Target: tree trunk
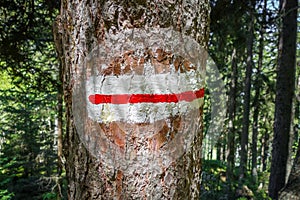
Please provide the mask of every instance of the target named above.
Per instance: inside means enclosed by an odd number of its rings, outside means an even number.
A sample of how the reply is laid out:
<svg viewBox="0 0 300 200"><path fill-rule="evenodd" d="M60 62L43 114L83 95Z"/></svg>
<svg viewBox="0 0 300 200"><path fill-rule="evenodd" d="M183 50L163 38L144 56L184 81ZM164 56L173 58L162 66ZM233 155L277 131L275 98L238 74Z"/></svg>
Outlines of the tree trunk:
<svg viewBox="0 0 300 200"><path fill-rule="evenodd" d="M62 1L61 12L57 19L57 34L60 34L61 41L55 42L63 52L60 56L63 65L64 87L64 97L66 104L66 121L67 125L66 136L66 168L68 183L68 199L198 199L200 194L202 129L201 123L194 129L198 130L188 151L184 152L179 159L173 161L166 167L163 160L154 167L149 163L141 164L139 170L129 165L126 173L123 168L118 168L111 164L108 157L95 157L95 152L102 152L102 148L105 149L107 144L99 140L98 135L84 135L92 144L103 144L94 149L94 154L89 151L92 146L87 147L79 134L80 129L75 124L79 117L74 114L74 109L78 109L74 102L74 96L78 94L76 83L82 73L90 69L83 69L85 59L91 51L109 38L119 37L123 33L134 28L170 28L195 39L206 50L209 32L208 28L209 4L208 0L184 1L118 1L114 0L98 1ZM129 151L127 144L131 144L130 148L134 149L151 148L156 154L167 141L165 135L158 133L149 139L150 143L138 143L139 135L152 130L145 130L149 124L136 123L124 125L123 129L116 123L99 122L97 127L94 122L85 121L83 127L88 129L92 127L96 130L101 129L105 133L106 141L110 140L122 152ZM106 63L112 65L112 72L108 69L105 73L121 74L117 67L120 63L117 59L112 63ZM179 128L175 119L171 119L172 134L176 134ZM158 58L157 70L161 63L170 61ZM133 66L135 57L130 57L130 52L128 58ZM134 131L128 136L127 127ZM156 171L149 170L152 166ZM191 66L183 64L186 68ZM136 144L131 140L137 140ZM182 122L183 127L187 125ZM167 56L167 52L162 52Z"/></svg>
<svg viewBox="0 0 300 200"><path fill-rule="evenodd" d="M261 71L263 64L263 59L264 41L264 37L265 29L267 4L267 0L264 0L264 4L263 9L261 26L260 31L259 47L257 73L256 79L256 83L254 84L255 94L253 102L254 107L253 118L253 126L252 131L253 129L252 140L252 175L255 182L257 179L257 144L259 123L259 119L260 101L259 103L260 95L261 75Z"/></svg>
<svg viewBox="0 0 300 200"><path fill-rule="evenodd" d="M261 144L262 142L262 149L261 151L262 155L261 153L262 159L262 171L266 171L267 169L269 150L269 133L267 128L265 128L265 132L261 140L262 140Z"/></svg>
<svg viewBox="0 0 300 200"><path fill-rule="evenodd" d="M253 126L252 131L253 129L252 140L252 161L251 165L252 169L252 175L255 182L256 182L257 178L257 144L258 130L258 126L259 108L259 99L260 87L258 81L257 82L255 88L255 96L253 101L254 107L255 105L253 116ZM260 68L259 70L258 68L258 78L259 79ZM259 59L261 59L260 57ZM260 61L259 62L260 64Z"/></svg>
<svg viewBox="0 0 300 200"><path fill-rule="evenodd" d="M59 198L62 198L62 173L64 168L63 167L64 162L63 161L63 93L62 76L61 78L62 72L62 68L60 63L59 71L60 81L58 84L58 93L57 98L58 102L57 109L58 112L57 123L57 166L58 182L57 193Z"/></svg>
<svg viewBox="0 0 300 200"><path fill-rule="evenodd" d="M279 199L284 200L300 200L300 189L299 191L300 185L300 145L298 145L298 147L296 158L295 158L293 167L289 177L288 181L286 185L282 191L279 196ZM299 144L300 140L299 140L298 144Z"/></svg>
<svg viewBox="0 0 300 200"><path fill-rule="evenodd" d="M57 103L58 101L57 110L58 115L57 118L57 167L58 181L58 185L57 190L58 198L62 198L62 183L61 174L62 176L64 162L63 161L63 108L63 93L64 95L63 89L64 91L63 84L64 79L63 76L63 64L64 64L61 56L63 56L62 34L61 33L58 29L60 25L60 21L58 17L53 24L53 31L54 41L56 45L56 51L59 57L59 71L58 75L59 77L59 81L57 84L57 92L58 90L57 98Z"/></svg>
<svg viewBox="0 0 300 200"><path fill-rule="evenodd" d="M275 111L274 134L272 155L271 170L269 185L269 194L272 199L278 199L278 193L284 186L286 182L286 172L287 166L286 166L289 153L289 137L291 124L292 102L294 96L295 84L296 47L297 33L297 12L298 0L283 0L281 3L282 27L279 43L279 51L277 75L276 95L275 106Z"/></svg>
<svg viewBox="0 0 300 200"><path fill-rule="evenodd" d="M222 145L222 152L221 156L222 154L221 158L222 156L222 161L226 161L226 155L227 157L226 148L227 147L226 142L223 142Z"/></svg>
<svg viewBox="0 0 300 200"><path fill-rule="evenodd" d="M235 116L236 100L237 80L237 70L236 55L236 51L234 48L232 55L232 61L231 68L232 66L231 74L232 72L229 97L228 115L229 121L228 125L227 144L227 162L226 177L229 182L231 182L233 178L233 173L235 165L235 132L236 134L235 127Z"/></svg>
<svg viewBox="0 0 300 200"><path fill-rule="evenodd" d="M216 158L217 160L221 160L222 162L221 157L221 149L223 141L223 139L218 139L218 141L216 145Z"/></svg>
<svg viewBox="0 0 300 200"><path fill-rule="evenodd" d="M246 73L244 91L243 113L243 125L241 137L241 149L240 153L241 157L240 162L240 170L239 179L240 179L242 183L247 172L248 152L249 123L250 107L250 101L251 93L250 95L251 85L252 68L253 58L253 48L254 32L253 28L254 18L252 7L251 6L250 11L249 33L247 44L247 60Z"/></svg>

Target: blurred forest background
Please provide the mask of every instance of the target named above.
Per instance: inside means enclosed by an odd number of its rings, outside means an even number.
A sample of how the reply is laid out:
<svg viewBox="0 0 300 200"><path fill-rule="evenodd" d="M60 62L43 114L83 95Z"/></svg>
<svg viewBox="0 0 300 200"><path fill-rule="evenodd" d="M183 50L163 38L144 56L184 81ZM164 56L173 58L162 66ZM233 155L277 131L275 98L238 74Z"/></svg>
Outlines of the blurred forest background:
<svg viewBox="0 0 300 200"><path fill-rule="evenodd" d="M279 45L283 14L280 10L280 2L271 0L244 1L234 0L211 0L211 8L209 52L221 73L226 89L227 96L221 101L226 101L226 121L217 139L211 137L207 132L211 118L210 111L211 99L208 91L206 96L205 113L205 137L203 145L203 167L201 199L269 199L268 191L272 161L272 147L274 136L274 126L276 87L276 73L278 65ZM60 2L53 0L1 0L0 5L0 185L0 199L67 199L66 194L67 184L64 171L63 143L64 123L63 93L60 76L60 66L55 48L52 27L54 21L59 12ZM300 113L300 33L298 28L296 46L297 50L296 73L288 78L295 79L295 94L293 101L288 157L288 167L285 173L287 177L291 170L299 145ZM298 14L298 27L300 23L300 18ZM299 10L298 6L291 10Z"/></svg>

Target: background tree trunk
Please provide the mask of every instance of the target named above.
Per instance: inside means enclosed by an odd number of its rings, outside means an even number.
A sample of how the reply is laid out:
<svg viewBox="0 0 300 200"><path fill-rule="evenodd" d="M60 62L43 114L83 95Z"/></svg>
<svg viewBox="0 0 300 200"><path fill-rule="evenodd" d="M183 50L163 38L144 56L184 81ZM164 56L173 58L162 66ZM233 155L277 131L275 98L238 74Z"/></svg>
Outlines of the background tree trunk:
<svg viewBox="0 0 300 200"><path fill-rule="evenodd" d="M295 84L296 47L297 31L297 12L298 0L283 0L281 3L282 27L279 44L279 55L278 62L277 81L276 90L275 111L274 134L272 155L272 159L269 189L269 194L272 199L278 199L278 192L284 187L286 180L287 161L289 154L289 137L291 124L292 106L292 101L294 96Z"/></svg>
<svg viewBox="0 0 300 200"><path fill-rule="evenodd" d="M232 75L230 87L229 101L228 114L229 121L228 125L227 144L227 159L226 178L227 178L229 183L232 181L233 177L233 173L235 165L235 133L236 135L235 126L235 111L236 105L237 75L237 70L236 55L236 51L234 48L232 55L232 61L231 66L232 70L231 71Z"/></svg>
<svg viewBox="0 0 300 200"><path fill-rule="evenodd" d="M267 129L265 129L265 133L263 135L261 139L261 144L262 142L261 149L262 165L262 171L266 171L267 169L268 156L269 148L269 136L270 138L269 134L270 134Z"/></svg>
<svg viewBox="0 0 300 200"><path fill-rule="evenodd" d="M59 198L62 198L62 173L64 169L63 167L64 163L63 152L63 92L62 79L60 78L61 81L58 84L58 91L57 99L58 103L57 108L58 113L57 122L57 166L58 182L57 193ZM61 77L61 66L60 64L59 70L59 74Z"/></svg>
<svg viewBox="0 0 300 200"><path fill-rule="evenodd" d="M294 161L294 164L292 169L287 183L281 193L280 191L279 199L284 200L300 200L300 189L299 191L300 185L300 145L298 145L298 148L296 157ZM300 140L299 141L300 143Z"/></svg>
<svg viewBox="0 0 300 200"><path fill-rule="evenodd" d="M250 95L251 85L252 68L253 62L253 55L254 27L254 17L252 5L251 4L249 10L250 14L249 29L249 34L247 42L247 61L245 83L244 89L243 116L243 125L241 137L241 145L240 156L241 154L240 163L240 170L239 179L243 182L247 172L248 151L249 129L250 119L249 121L250 115L250 109L251 93Z"/></svg>
<svg viewBox="0 0 300 200"><path fill-rule="evenodd" d="M258 60L256 76L256 81L254 84L255 95L253 101L254 110L253 113L253 124L252 133L253 131L252 138L252 175L255 182L257 181L257 162L258 148L257 150L258 142L258 131L259 127L260 95L261 74L261 70L263 66L263 60L264 42L264 38L266 22L267 1L268 0L264 0L263 7L263 11L262 15L261 26L259 32L259 39Z"/></svg>
<svg viewBox="0 0 300 200"><path fill-rule="evenodd" d="M61 41L56 42L62 52L60 56L63 66L64 88L64 96L66 104L66 123L67 123L65 152L68 183L68 195L69 199L198 199L200 192L201 158L201 154L202 132L195 137L190 151L186 153L177 161L162 173L154 177L149 174L137 174L125 175L122 171L105 167L105 163L94 158L88 151L80 140L75 127L73 119L72 100L72 91L76 75L83 69L78 69L87 54L110 34L114 34L132 28L154 27L164 28L168 27L194 38L199 44L207 49L208 33L209 0L183 1L154 1L150 0L136 1L116 1L118 0L96 1L78 0L76 1L62 1L61 11L60 15L57 19L57 34L60 34Z"/></svg>

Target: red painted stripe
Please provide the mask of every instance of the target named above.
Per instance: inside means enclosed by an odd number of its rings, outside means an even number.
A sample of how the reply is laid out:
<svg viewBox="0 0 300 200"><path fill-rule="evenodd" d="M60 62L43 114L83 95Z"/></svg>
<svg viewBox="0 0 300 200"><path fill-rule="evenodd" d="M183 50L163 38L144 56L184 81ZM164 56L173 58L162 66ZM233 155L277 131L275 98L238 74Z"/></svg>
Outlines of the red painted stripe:
<svg viewBox="0 0 300 200"><path fill-rule="evenodd" d="M204 88L202 88L196 91L190 91L184 92L177 94L111 94L113 95L98 94L90 95L89 97L89 101L93 104L103 104L107 103L112 104L122 104L149 103L176 103L182 101L190 102L198 98L200 98L204 97Z"/></svg>

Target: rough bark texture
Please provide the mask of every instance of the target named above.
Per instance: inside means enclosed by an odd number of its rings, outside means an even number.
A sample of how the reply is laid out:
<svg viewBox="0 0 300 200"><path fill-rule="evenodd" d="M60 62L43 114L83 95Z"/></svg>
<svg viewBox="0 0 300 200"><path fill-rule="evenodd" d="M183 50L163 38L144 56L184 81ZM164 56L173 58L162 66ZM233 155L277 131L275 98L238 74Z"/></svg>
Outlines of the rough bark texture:
<svg viewBox="0 0 300 200"><path fill-rule="evenodd" d="M57 99L58 104L57 106L57 110L58 114L57 119L57 155L58 159L57 164L57 169L58 177L61 177L63 169L64 169L63 164L63 155L63 105L63 83L62 68L62 64L60 61L59 70L59 81L57 84L57 92L58 90ZM54 39L56 46L56 50L58 55L62 55L61 34L59 34L58 29L58 24L56 24L56 20L53 26L53 33ZM58 188L58 198L62 198L62 192L61 188L62 184L62 181L63 180L59 179Z"/></svg>
<svg viewBox="0 0 300 200"><path fill-rule="evenodd" d="M278 199L278 193L284 186L286 182L286 172L287 166L286 166L289 153L289 137L291 124L292 106L292 101L294 96L295 84L296 49L297 23L297 12L298 0L283 0L281 3L282 27L279 44L279 52L277 78L275 108L274 136L273 143L272 158L271 171L269 185L269 194L272 199Z"/></svg>
<svg viewBox="0 0 300 200"><path fill-rule="evenodd" d="M61 82L58 85L58 98L57 96L58 103L57 108L58 112L57 125L57 159L58 157L57 166L57 171L59 179L58 182L58 197L61 198L62 198L62 178L61 180L63 169L64 169L63 166L63 142L63 88ZM60 76L61 74L61 65L60 67Z"/></svg>
<svg viewBox="0 0 300 200"><path fill-rule="evenodd" d="M68 195L69 199L163 199L198 199L200 192L201 164L201 153L202 133L199 133L194 139L191 150L185 154L162 173L153 177L150 173L125 175L122 171L105 167L105 163L94 158L87 150L80 140L74 124L72 106L72 91L76 77L81 70L80 66L89 52L109 35L133 28L153 27L160 28L170 27L193 38L206 49L209 32L208 27L209 5L208 0L164 1L155 0L123 1L111 0L107 1L99 0L97 1L91 0L62 1L61 13L56 22L57 25L56 34L59 39L56 43L60 52L60 57L63 65L64 83L64 96L66 103L66 117L67 125L65 145L66 167L68 182Z"/></svg>
<svg viewBox="0 0 300 200"><path fill-rule="evenodd" d="M299 191L300 185L300 144L298 147L296 158L295 158L293 167L290 174L289 179L286 185L283 189L279 196L279 199L284 200L300 200L300 189ZM299 141L300 143L300 140Z"/></svg>

